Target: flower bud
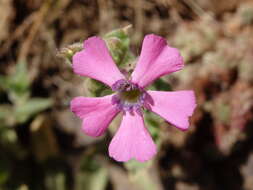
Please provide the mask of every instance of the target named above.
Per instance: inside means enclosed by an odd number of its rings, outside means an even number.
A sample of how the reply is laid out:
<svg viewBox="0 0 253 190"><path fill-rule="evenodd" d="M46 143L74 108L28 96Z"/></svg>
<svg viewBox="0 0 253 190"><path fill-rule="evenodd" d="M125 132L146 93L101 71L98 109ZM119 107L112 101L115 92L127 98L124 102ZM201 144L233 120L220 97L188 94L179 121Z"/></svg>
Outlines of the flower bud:
<svg viewBox="0 0 253 190"><path fill-rule="evenodd" d="M57 53L57 56L61 58L64 58L65 59L67 63L71 64L72 62L72 58L75 53L81 51L83 48L83 44L79 42L72 44L66 47L61 48Z"/></svg>

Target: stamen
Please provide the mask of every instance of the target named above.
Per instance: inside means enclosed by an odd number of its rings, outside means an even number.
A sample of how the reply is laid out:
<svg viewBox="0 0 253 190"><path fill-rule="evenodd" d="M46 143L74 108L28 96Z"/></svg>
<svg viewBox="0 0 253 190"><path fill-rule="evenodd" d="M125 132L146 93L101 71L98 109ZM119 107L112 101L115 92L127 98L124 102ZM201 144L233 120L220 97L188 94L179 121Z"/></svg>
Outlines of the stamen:
<svg viewBox="0 0 253 190"><path fill-rule="evenodd" d="M126 86L128 85L128 81L125 80L125 79L121 79L117 81L112 85L112 90L115 91L119 92L125 90Z"/></svg>
<svg viewBox="0 0 253 190"><path fill-rule="evenodd" d="M126 111L131 113L135 112L140 115L142 115L142 109L145 108L149 108L152 103L150 100L149 96L144 89L140 88L138 85L126 80L122 79L120 80L119 80L113 84L112 89L113 90L117 92L112 98L112 104L116 106L120 111L126 112Z"/></svg>
<svg viewBox="0 0 253 190"><path fill-rule="evenodd" d="M112 105L114 105L120 103L120 99L118 95L114 95L113 97L112 95Z"/></svg>

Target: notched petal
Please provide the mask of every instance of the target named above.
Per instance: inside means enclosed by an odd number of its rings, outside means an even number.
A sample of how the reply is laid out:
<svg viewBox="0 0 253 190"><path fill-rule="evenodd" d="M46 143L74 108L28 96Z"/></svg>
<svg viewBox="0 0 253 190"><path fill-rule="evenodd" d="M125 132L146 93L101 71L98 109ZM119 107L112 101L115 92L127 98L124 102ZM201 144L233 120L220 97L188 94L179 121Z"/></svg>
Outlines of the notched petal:
<svg viewBox="0 0 253 190"><path fill-rule="evenodd" d="M99 98L78 97L74 98L71 102L71 111L74 113L83 120L82 129L87 135L95 137L103 134L114 117L118 114L119 110L111 103L112 95Z"/></svg>
<svg viewBox="0 0 253 190"><path fill-rule="evenodd" d="M187 91L176 91L172 92L156 91L150 91L146 92L152 97L153 101L154 104L150 106L149 110L155 113L156 113L162 117L170 123L175 126L182 130L184 130L188 129L189 125L189 117L192 116L193 112L196 107L196 103L195 96L193 91L189 91L185 90Z"/></svg>
<svg viewBox="0 0 253 190"><path fill-rule="evenodd" d="M91 37L84 42L84 50L81 51L77 53L73 56L73 69L76 74L83 76L89 77L100 81L111 87L117 81L124 78L123 74L120 72L113 60L105 43L101 38L97 37Z"/></svg>
<svg viewBox="0 0 253 190"><path fill-rule="evenodd" d="M141 54L138 61L137 65L132 74L132 81L140 86L144 88L150 84L155 80L160 77L182 69L184 65L183 59L178 50L178 49L168 46L166 40L159 36L152 34L145 36L142 47Z"/></svg>
<svg viewBox="0 0 253 190"><path fill-rule="evenodd" d="M112 140L109 146L109 153L110 157L111 157L118 161L124 162L134 158L139 161L142 162L150 160L156 153L157 152L156 147L149 133L144 124L143 118L142 115L136 114L138 113L133 114L126 112L124 116L123 117L122 122L118 130Z"/></svg>

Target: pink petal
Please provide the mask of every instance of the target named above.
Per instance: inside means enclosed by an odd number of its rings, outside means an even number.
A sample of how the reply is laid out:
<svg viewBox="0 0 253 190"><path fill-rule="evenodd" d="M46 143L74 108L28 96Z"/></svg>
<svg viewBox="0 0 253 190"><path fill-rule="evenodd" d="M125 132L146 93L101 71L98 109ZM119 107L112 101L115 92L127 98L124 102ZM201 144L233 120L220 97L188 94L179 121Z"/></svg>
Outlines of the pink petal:
<svg viewBox="0 0 253 190"><path fill-rule="evenodd" d="M181 129L184 130L188 129L189 125L189 116L192 116L194 110L196 106L195 96L193 91L176 91L172 92L156 91L147 91L153 100L153 105L150 105L150 110L156 113L172 124Z"/></svg>
<svg viewBox="0 0 253 190"><path fill-rule="evenodd" d="M83 124L82 129L87 135L95 137L98 136L102 135L112 120L117 114L119 112L117 108L111 104L111 101L112 95L111 95L99 98L79 97L74 98L71 102L71 111L74 113L83 120Z"/></svg>
<svg viewBox="0 0 253 190"><path fill-rule="evenodd" d="M98 80L110 86L116 82L117 80L124 79L124 77L115 64L111 57L107 47L105 43L101 38L97 37L91 37L84 42L84 50L81 51L77 53L73 56L73 68L75 73L81 75L81 76L85 76Z"/></svg>
<svg viewBox="0 0 253 190"><path fill-rule="evenodd" d="M133 115L129 114L131 113L126 112L126 113L123 117L123 119L119 129L118 130L116 134L113 138L109 146L109 153L110 157L111 157L118 161L127 161L133 158L134 158L139 161L143 162L151 159L156 153L156 147L149 133L144 124L143 117L137 114Z"/></svg>
<svg viewBox="0 0 253 190"><path fill-rule="evenodd" d="M162 76L182 69L183 65L183 59L178 50L167 45L166 40L159 36L152 34L145 36L142 47L141 54L135 69L132 74L132 82L137 83L141 87L145 87L151 83L158 78Z"/></svg>

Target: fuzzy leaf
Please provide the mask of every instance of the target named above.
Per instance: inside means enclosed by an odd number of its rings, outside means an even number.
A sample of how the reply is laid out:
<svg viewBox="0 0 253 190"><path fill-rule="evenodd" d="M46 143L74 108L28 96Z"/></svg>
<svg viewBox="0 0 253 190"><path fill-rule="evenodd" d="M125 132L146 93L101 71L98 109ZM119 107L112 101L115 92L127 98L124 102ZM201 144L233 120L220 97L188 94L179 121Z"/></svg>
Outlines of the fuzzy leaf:
<svg viewBox="0 0 253 190"><path fill-rule="evenodd" d="M125 27L120 29L114 30L106 34L104 37L105 40L112 56L117 65L121 67L125 65L134 59L134 57L130 50L130 39L128 33L128 29L131 27L129 26Z"/></svg>
<svg viewBox="0 0 253 190"><path fill-rule="evenodd" d="M33 98L29 100L23 105L17 107L15 111L16 120L20 123L22 123L26 121L31 117L36 114L43 111L44 110L48 108L52 105L52 101L51 99L39 98Z"/></svg>

